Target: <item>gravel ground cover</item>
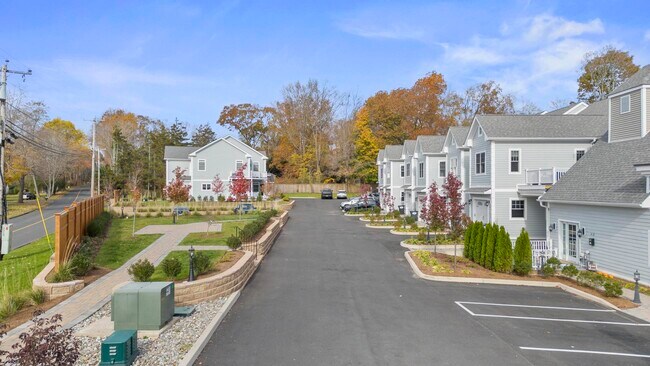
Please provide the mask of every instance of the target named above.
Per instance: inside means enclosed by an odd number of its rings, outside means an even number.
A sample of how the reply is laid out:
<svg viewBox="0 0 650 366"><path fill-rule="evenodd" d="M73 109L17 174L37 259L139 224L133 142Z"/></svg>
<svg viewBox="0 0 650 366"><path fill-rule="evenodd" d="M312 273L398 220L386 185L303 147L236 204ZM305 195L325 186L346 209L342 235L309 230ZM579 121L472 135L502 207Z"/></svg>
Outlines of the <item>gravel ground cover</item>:
<svg viewBox="0 0 650 366"><path fill-rule="evenodd" d="M208 324L216 315L225 302L226 298L220 298L213 301L198 304L194 313L190 316L179 320L156 339L138 339L139 354L133 364L134 366L155 365L177 365L189 350ZM103 338L95 337L80 337L76 337L81 341L79 358L75 365L82 366L99 364L100 348ZM108 303L94 314L74 327L74 331L80 330L100 319L111 314L110 303Z"/></svg>

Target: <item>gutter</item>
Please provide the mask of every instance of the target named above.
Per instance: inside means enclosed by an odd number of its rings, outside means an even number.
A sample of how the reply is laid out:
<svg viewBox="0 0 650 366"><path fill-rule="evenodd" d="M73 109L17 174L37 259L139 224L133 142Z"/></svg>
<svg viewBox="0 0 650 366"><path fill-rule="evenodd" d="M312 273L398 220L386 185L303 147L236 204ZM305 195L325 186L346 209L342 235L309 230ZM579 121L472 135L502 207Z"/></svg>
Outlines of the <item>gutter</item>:
<svg viewBox="0 0 650 366"><path fill-rule="evenodd" d="M600 202L578 201L559 200L555 200L543 199L544 200L539 200L540 204L543 203L553 203L568 204L572 204L590 206L600 206L611 207L632 208L646 209L649 208L645 204L631 203Z"/></svg>

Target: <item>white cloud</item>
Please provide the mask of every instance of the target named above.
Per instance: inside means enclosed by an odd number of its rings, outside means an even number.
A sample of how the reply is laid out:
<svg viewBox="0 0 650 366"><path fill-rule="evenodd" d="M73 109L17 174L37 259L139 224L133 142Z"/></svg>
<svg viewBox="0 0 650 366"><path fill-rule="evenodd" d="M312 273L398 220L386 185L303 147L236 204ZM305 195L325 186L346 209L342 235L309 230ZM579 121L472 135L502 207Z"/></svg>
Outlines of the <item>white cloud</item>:
<svg viewBox="0 0 650 366"><path fill-rule="evenodd" d="M523 38L529 41L541 41L543 40L552 41L565 38L580 36L586 34L600 34L604 33L604 26L601 20L597 18L585 23L576 22L548 14L543 14L535 16L531 19L525 19L523 23L529 23L527 31Z"/></svg>

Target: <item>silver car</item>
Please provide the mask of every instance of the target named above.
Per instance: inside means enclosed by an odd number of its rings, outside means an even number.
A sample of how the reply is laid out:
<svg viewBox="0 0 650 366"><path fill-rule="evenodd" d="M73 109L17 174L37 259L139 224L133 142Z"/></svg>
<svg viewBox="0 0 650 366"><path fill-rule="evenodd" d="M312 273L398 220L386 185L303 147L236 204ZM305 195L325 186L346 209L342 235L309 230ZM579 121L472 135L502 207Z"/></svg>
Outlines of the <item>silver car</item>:
<svg viewBox="0 0 650 366"><path fill-rule="evenodd" d="M347 194L345 190L338 190L337 195L337 199L347 199Z"/></svg>

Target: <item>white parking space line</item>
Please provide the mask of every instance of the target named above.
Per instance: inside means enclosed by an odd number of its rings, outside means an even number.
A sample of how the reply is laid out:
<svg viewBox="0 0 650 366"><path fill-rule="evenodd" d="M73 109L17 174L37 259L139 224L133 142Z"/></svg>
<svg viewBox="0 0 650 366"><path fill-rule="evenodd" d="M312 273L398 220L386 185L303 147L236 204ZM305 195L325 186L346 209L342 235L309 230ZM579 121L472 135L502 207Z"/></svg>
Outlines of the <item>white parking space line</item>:
<svg viewBox="0 0 650 366"><path fill-rule="evenodd" d="M460 305L461 304L480 305L487 306L508 307L531 308L547 309L560 310L583 311L592 312L617 312L612 309L600 309L584 308L562 307L549 306L527 305L512 304L494 303L477 302L461 301L455 302Z"/></svg>
<svg viewBox="0 0 650 366"><path fill-rule="evenodd" d="M571 353L592 354L605 355L616 356L631 357L646 358L650 358L650 355L642 354L621 353L615 352L593 351L587 350L565 349L544 348L530 347L519 347L520 349L525 350L535 351L558 352Z"/></svg>
<svg viewBox="0 0 650 366"><path fill-rule="evenodd" d="M544 321L561 322L578 323L601 324L612 325L633 326L646 327L650 326L650 324L646 323L635 323L621 322L605 321L591 320L573 319L551 318L539 317L517 316L506 315L490 314L485 314L475 313L470 310L462 304L468 304L468 302L460 302L456 301L455 303L471 315L475 317L498 318L528 320ZM568 308L571 309L577 309L575 308Z"/></svg>

